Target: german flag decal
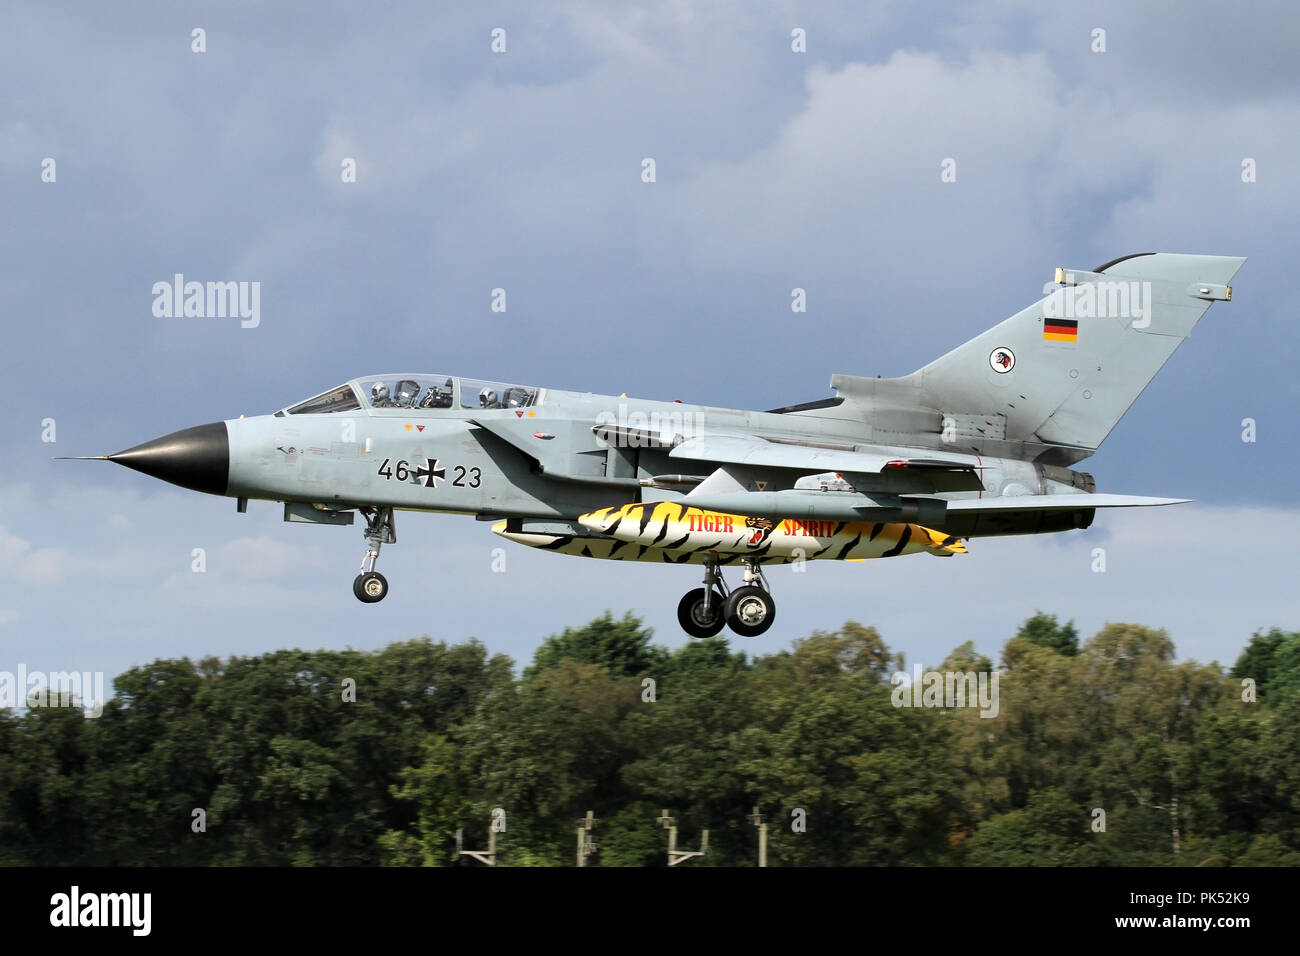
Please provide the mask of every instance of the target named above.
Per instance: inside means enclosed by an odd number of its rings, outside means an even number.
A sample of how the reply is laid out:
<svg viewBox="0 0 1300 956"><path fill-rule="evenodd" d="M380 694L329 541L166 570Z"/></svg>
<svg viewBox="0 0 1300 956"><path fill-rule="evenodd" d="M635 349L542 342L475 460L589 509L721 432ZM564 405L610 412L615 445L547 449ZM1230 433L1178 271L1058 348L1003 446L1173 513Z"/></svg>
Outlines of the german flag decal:
<svg viewBox="0 0 1300 956"><path fill-rule="evenodd" d="M1044 318L1043 336L1044 340L1076 343L1078 338L1078 321L1073 319Z"/></svg>

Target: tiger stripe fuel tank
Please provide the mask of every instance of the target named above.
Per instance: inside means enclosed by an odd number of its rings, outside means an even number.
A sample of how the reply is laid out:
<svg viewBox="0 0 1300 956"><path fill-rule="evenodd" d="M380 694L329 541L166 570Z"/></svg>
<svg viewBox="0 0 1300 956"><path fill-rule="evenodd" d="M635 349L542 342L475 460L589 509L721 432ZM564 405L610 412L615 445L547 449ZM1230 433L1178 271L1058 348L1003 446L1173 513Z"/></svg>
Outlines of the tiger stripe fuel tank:
<svg viewBox="0 0 1300 956"><path fill-rule="evenodd" d="M925 552L944 556L967 551L960 539L916 524L758 518L707 511L667 501L631 504L582 515L577 521L591 536L510 531L502 521L492 529L504 537L538 548L607 559L699 563L711 556L729 564L732 560L755 559L768 563L821 559L857 560Z"/></svg>

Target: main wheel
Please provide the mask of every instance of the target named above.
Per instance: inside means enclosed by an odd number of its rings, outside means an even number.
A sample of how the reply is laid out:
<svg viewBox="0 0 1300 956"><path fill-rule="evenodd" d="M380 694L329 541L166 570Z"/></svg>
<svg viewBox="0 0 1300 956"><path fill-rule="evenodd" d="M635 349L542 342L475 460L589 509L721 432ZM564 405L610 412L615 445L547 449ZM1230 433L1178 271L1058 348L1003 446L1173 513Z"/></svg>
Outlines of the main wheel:
<svg viewBox="0 0 1300 956"><path fill-rule="evenodd" d="M707 638L717 635L722 629L725 623L723 595L715 589L711 595L709 610L705 612L704 605L705 589L701 587L688 592L679 602L678 613L679 624L688 635L698 638Z"/></svg>
<svg viewBox="0 0 1300 956"><path fill-rule="evenodd" d="M727 625L737 634L744 637L755 637L765 632L774 622L776 610L774 601L767 591L757 586L744 586L733 591L726 601L724 613Z"/></svg>
<svg viewBox="0 0 1300 956"><path fill-rule="evenodd" d="M375 571L358 575L354 581L353 588L355 596L364 603L374 603L383 599L388 592L388 584L383 575Z"/></svg>

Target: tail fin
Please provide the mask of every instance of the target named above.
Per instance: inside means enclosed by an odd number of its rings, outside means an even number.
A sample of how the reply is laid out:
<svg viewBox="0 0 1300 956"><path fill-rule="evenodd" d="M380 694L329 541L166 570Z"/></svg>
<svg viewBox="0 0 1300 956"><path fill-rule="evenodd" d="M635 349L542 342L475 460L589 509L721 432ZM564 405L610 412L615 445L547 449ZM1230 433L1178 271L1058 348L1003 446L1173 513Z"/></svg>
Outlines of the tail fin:
<svg viewBox="0 0 1300 956"><path fill-rule="evenodd" d="M1005 423L1005 440L1071 447L1087 455L1098 447L1193 328L1212 302L1231 300L1230 282L1245 258L1153 253L1143 253L1114 260L1090 272L1057 270L1057 288L1043 299L898 382L918 389L924 405L962 416L996 417Z"/></svg>

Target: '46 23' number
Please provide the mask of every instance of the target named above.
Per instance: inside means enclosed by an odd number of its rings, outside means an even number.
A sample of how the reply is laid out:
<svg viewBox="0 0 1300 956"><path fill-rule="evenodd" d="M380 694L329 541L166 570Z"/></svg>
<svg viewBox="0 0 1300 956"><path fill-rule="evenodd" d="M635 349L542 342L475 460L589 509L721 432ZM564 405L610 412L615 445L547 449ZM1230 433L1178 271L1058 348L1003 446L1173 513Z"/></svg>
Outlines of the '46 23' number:
<svg viewBox="0 0 1300 956"><path fill-rule="evenodd" d="M407 481L412 479L417 483L421 483L426 487L436 488L439 482L447 478L446 468L436 459L426 459L423 466L413 467L407 460L398 460L395 464L387 457L377 470L377 474L387 480ZM457 487L477 488L481 486L481 471L479 467L452 466L454 474L450 484Z"/></svg>

